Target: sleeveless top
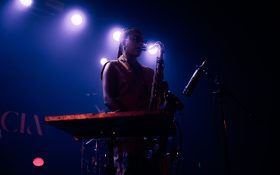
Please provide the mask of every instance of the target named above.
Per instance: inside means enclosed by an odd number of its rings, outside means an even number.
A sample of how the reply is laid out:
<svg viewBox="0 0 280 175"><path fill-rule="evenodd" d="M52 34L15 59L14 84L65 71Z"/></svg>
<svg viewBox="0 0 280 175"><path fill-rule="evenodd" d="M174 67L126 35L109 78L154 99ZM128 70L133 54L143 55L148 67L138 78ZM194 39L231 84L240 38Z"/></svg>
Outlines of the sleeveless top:
<svg viewBox="0 0 280 175"><path fill-rule="evenodd" d="M127 111L148 110L149 102L151 94L151 89L153 80L153 76L154 72L153 69L141 65L137 62L132 66L122 59L120 58L117 60L108 62L104 65L101 76L103 85L103 92L104 102L107 107L112 111L117 111L115 110L123 111Z"/></svg>

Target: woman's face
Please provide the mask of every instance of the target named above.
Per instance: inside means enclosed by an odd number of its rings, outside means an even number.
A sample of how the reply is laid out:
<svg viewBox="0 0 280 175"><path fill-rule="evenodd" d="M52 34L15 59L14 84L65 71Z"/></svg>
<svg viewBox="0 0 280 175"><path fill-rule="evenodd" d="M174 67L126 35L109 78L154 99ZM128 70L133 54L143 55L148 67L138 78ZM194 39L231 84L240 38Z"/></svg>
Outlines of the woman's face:
<svg viewBox="0 0 280 175"><path fill-rule="evenodd" d="M142 51L144 41L143 40L143 35L142 37L141 33L137 32L132 32L125 40L124 45L125 47L125 51L128 56L131 56L136 57L140 56L140 55Z"/></svg>

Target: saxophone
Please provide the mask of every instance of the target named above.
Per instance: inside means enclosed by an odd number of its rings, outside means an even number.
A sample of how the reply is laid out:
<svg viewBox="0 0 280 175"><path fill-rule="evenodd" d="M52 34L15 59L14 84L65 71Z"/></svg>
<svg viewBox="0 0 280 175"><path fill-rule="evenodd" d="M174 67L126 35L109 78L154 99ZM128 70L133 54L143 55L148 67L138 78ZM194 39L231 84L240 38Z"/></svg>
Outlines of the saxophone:
<svg viewBox="0 0 280 175"><path fill-rule="evenodd" d="M156 65L153 80L152 86L149 106L149 110L153 110L167 112L170 117L164 118L162 118L165 123L171 131L172 132L174 132L174 128L176 128L175 119L173 115L176 110L180 110L183 109L183 105L179 99L169 91L167 81L164 80L164 59L163 61L164 48L163 44L157 41L155 45L159 47L159 54L156 60ZM162 136L160 136L155 138L153 137L146 140L154 141L152 143L156 142L156 146L157 144L158 150L152 150L151 155L152 156L157 155L161 155L162 160L164 160L163 162L171 162L171 157L172 155L172 159L177 158L179 156L179 152L178 147L168 151L172 151L172 154L170 155L166 153L167 149L166 144L167 146L168 139L171 137ZM172 165L168 163L167 167ZM164 174L169 174L168 172L164 172Z"/></svg>
<svg viewBox="0 0 280 175"><path fill-rule="evenodd" d="M158 47L159 49L159 55L157 56L156 63L155 73L153 78L153 82L152 86L150 99L149 106L149 110L158 110L165 111L174 112L177 110L182 110L184 106L183 105L179 98L174 95L169 89L167 81L164 80L164 63L163 56L165 49L164 50L164 45L159 41L152 46L153 47Z"/></svg>
<svg viewBox="0 0 280 175"><path fill-rule="evenodd" d="M167 90L167 84L164 80L164 62L163 58L164 50L164 46L161 42L157 41L152 47L158 47L159 49L159 55L157 56L156 63L155 73L154 74L152 87L151 92L149 107L150 110L161 110L165 102L165 97Z"/></svg>

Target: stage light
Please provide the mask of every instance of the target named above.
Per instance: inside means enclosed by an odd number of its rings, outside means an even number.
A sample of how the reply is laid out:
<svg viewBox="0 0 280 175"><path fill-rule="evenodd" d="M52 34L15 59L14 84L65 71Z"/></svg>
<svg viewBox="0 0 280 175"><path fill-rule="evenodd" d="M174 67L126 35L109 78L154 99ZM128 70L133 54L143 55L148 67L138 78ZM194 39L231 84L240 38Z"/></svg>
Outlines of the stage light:
<svg viewBox="0 0 280 175"><path fill-rule="evenodd" d="M86 14L82 11L84 10L78 9L69 9L65 14L64 18L63 23L62 23L65 34L69 34L73 35L73 34L81 32L86 26L87 21Z"/></svg>
<svg viewBox="0 0 280 175"><path fill-rule="evenodd" d="M40 157L37 157L33 159L33 165L37 167L40 167L44 165L44 159Z"/></svg>
<svg viewBox="0 0 280 175"><path fill-rule="evenodd" d="M32 2L32 0L19 0L20 4L26 7L27 7L31 6Z"/></svg>
<svg viewBox="0 0 280 175"><path fill-rule="evenodd" d="M120 42L120 39L122 34L123 28L117 25L113 26L109 26L108 31L106 37L106 48L111 51L109 51L111 55L107 55L110 57L114 57L114 55L113 54L117 54L115 52L113 53L113 51L114 51L118 50ZM108 52L107 50L106 52Z"/></svg>
<svg viewBox="0 0 280 175"><path fill-rule="evenodd" d="M107 62L108 62L108 59L104 57L100 59L100 64L103 65Z"/></svg>
<svg viewBox="0 0 280 175"><path fill-rule="evenodd" d="M113 39L116 41L120 41L121 33L122 35L121 31L115 31L113 34Z"/></svg>
<svg viewBox="0 0 280 175"><path fill-rule="evenodd" d="M82 16L79 14L73 14L71 18L71 21L73 25L77 26L82 24L83 20Z"/></svg>

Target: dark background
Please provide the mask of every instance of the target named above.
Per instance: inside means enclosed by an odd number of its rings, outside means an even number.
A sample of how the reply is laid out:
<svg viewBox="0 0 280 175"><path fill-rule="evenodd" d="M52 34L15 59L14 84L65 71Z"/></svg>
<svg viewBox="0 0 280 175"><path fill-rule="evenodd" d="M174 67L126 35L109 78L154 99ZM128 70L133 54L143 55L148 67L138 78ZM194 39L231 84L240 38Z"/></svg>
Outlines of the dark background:
<svg viewBox="0 0 280 175"><path fill-rule="evenodd" d="M244 175L253 174L276 174L276 153L273 148L273 126L274 120L272 116L274 90L272 86L272 68L275 64L273 52L274 45L272 39L276 24L276 11L273 5L266 2L248 1L232 1L228 2L208 1L181 1L93 1L41 0L34 2L32 7L20 15L20 18L12 18L12 12L8 12L7 7L10 1L1 1L0 37L0 111L3 119L3 114L8 111L17 112L19 117L23 112L28 116L27 123L34 126L32 115L39 115L44 132L43 136L38 136L32 127L33 134L6 131L1 124L1 136L0 140L1 160L0 170L2 174L80 174L81 141L76 141L69 135L43 122L44 116L86 113L97 113L104 108L101 91L99 56L105 53L106 44L104 40L106 33L113 24L121 25L125 27L136 27L142 30L146 39L159 40L166 46L164 75L169 84L171 91L181 99L184 104L184 109L175 114L181 130L180 134L182 153L177 170L177 174L208 174L223 175L226 163L230 164L232 174ZM79 6L87 12L87 27L75 37L64 35L56 27L59 23L58 19L72 6ZM218 86L212 79L205 75L201 77L191 96L182 96L182 91L197 67L207 57L206 68L207 72L217 78L222 85L222 96L217 95ZM229 163L224 160L224 143L221 116L224 116L228 124ZM30 162L37 154L45 158L45 165L41 168L34 168ZM118 50L113 50L109 55L114 58ZM19 121L9 121L11 126L18 125ZM224 106L223 114L219 108L222 103ZM221 104L218 98L222 97Z"/></svg>

